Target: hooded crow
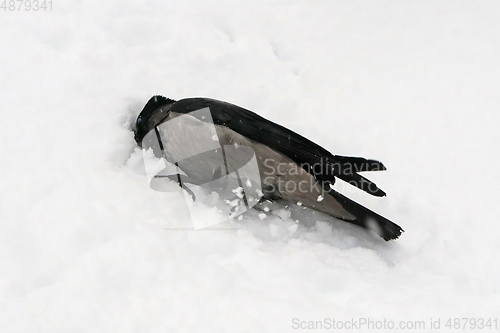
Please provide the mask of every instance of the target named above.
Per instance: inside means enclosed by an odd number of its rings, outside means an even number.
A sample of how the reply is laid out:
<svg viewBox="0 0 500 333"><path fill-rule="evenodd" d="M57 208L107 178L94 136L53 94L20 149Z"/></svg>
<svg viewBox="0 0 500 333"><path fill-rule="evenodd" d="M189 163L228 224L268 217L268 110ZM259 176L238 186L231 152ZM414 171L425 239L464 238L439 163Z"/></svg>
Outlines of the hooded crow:
<svg viewBox="0 0 500 333"><path fill-rule="evenodd" d="M193 195L189 188L182 185L182 181L195 184L207 183L221 176L221 171L210 155L199 155L197 159L190 158L197 152L210 151L212 143L205 138L211 134L208 125L215 129L218 143L222 146L250 147L236 158L224 160L226 169L237 170L251 158L251 154L255 154L259 174L250 179L260 179L263 199L272 200L284 200L300 203L307 207L320 211L342 220L373 231L387 241L398 238L403 231L401 227L367 208L349 199L332 188L336 178L340 179L372 195L380 197L387 195L376 184L361 176L358 172L387 170L381 162L363 158L334 155L325 149L302 136L284 127L270 121L244 108L222 101L206 98L188 98L177 101L161 96L153 96L147 103L137 119L134 130L136 142L143 148L152 148L156 156L165 157L169 162L175 163L184 173L170 178L178 181L180 185ZM182 115L188 115L182 123L175 121L175 126L161 127L166 123ZM148 133L156 133L160 147L148 143ZM199 116L195 111L208 109L211 117Z"/></svg>

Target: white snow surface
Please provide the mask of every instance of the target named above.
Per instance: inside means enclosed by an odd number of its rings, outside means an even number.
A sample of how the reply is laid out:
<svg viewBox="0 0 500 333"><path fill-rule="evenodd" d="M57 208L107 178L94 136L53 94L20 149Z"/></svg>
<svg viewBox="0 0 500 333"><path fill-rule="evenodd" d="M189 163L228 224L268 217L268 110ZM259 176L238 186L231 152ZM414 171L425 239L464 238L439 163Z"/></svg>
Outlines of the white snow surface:
<svg viewBox="0 0 500 333"><path fill-rule="evenodd" d="M349 320L360 318L395 321L422 320L430 332L429 320L440 318L442 331L447 318L500 318L500 205L499 158L500 94L500 4L494 1L287 1L283 0L225 1L53 1L53 12L0 11L0 83L2 120L0 124L0 332L295 332L293 321ZM170 230L166 226L185 224L185 195L155 191L149 188L130 126L148 99L158 93L174 99L201 96L224 100L252 110L307 137L336 154L374 158L386 163L388 171L365 174L389 194L378 199L342 184L334 185L343 193L401 225L406 231L398 241L386 242L361 229L319 214L305 214L313 221L296 223L287 210L278 210L261 220L256 212L237 222L236 230Z"/></svg>

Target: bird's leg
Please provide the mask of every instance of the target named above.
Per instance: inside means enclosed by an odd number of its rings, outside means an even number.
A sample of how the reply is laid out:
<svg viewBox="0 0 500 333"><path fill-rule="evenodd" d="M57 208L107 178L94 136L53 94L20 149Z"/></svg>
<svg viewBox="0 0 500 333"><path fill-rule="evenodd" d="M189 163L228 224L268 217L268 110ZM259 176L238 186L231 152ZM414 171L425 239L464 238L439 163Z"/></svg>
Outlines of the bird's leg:
<svg viewBox="0 0 500 333"><path fill-rule="evenodd" d="M178 174L174 174L172 175L155 175L154 178L167 178L171 180L176 181L180 187L186 191L192 197L193 201L197 201L196 200L195 194L183 183L191 183L196 185L200 185L197 181L193 179L183 175Z"/></svg>

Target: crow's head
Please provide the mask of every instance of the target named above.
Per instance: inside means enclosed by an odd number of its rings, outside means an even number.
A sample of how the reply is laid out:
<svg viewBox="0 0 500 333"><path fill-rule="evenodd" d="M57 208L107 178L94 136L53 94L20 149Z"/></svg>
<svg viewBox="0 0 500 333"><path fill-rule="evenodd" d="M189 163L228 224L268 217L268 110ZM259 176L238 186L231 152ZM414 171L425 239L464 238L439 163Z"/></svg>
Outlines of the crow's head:
<svg viewBox="0 0 500 333"><path fill-rule="evenodd" d="M146 104L136 120L134 132L136 142L141 146L142 141L148 132L152 130L157 126L163 122L168 115L170 110L171 105L177 101L158 95L151 98Z"/></svg>

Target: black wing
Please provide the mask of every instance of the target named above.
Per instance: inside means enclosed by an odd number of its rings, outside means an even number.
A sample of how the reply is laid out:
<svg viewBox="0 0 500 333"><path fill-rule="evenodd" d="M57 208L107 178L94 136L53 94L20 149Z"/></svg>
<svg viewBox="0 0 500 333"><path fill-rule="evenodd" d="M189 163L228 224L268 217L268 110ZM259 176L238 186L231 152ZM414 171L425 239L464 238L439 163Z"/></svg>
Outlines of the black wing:
<svg viewBox="0 0 500 333"><path fill-rule="evenodd" d="M186 98L172 104L171 111L178 113L187 113L209 107L215 124L226 126L250 139L264 144L290 158L321 182L335 183L335 176L375 196L385 196L385 192L380 189L372 182L358 174L357 172L385 170L384 166L381 162L357 157L349 157L333 155L325 149L304 137L286 128L268 120L247 109L228 103L206 98Z"/></svg>

